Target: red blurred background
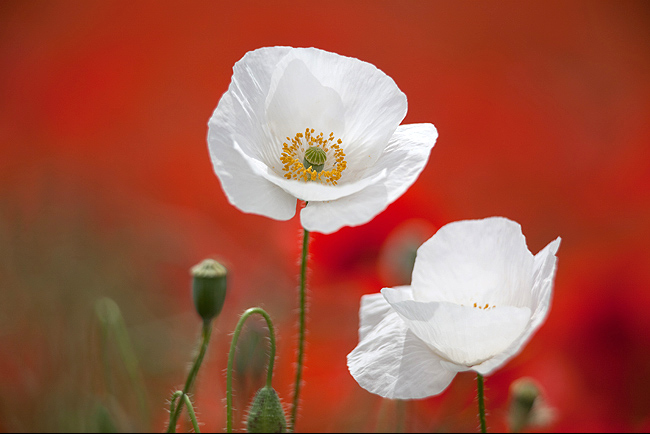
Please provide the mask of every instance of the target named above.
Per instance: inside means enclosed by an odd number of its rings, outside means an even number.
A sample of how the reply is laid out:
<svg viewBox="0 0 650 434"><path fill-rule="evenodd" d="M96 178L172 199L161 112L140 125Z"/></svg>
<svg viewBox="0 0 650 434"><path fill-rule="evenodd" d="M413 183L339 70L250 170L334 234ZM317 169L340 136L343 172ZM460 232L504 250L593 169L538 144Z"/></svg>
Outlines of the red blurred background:
<svg viewBox="0 0 650 434"><path fill-rule="evenodd" d="M284 401L290 403L295 347L300 226L297 218L283 223L243 213L229 205L211 168L206 142L207 121L229 83L233 64L251 49L275 45L312 46L369 61L392 77L410 100L406 123L433 122L441 133L426 169L408 192L367 225L312 237L308 348L299 431L392 431L401 411L408 431L475 431L474 376L461 373L441 396L402 405L388 402L361 389L347 372L345 356L356 346L359 296L409 281L400 259L442 225L455 220L501 215L520 222L534 254L558 235L562 237L553 305L547 322L520 355L487 379L488 424L494 431L507 429L508 385L519 377L531 376L543 387L556 418L542 429L557 431L650 431L650 145L650 8L647 2L614 1L474 2L455 1L211 2L112 1L50 2L4 0L0 10L0 431L97 430L105 408L117 429L163 430L168 398L183 383L200 328L190 297L188 268L210 255L224 261L231 273L227 304L217 324L194 399L205 430L223 430L227 348L238 316L245 308L260 304L275 318L280 336L274 384ZM92 306L103 295L120 305L138 361L139 383L149 410L139 410L128 374L114 349L105 372L97 355L102 342ZM238 419L261 379L252 367L237 384Z"/></svg>

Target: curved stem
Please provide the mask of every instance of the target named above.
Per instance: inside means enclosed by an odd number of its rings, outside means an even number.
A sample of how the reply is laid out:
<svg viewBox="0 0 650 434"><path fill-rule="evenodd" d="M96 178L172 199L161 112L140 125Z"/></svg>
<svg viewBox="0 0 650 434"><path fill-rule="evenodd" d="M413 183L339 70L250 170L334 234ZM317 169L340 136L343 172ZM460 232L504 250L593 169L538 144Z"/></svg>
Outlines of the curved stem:
<svg viewBox="0 0 650 434"><path fill-rule="evenodd" d="M302 378L302 374L304 359L304 353L306 324L306 280L309 238L309 231L304 229L302 248L300 277L299 314L299 331L298 354L294 391L291 416L289 428L290 432L294 432L296 422Z"/></svg>
<svg viewBox="0 0 650 434"><path fill-rule="evenodd" d="M181 396L183 396L183 392L179 390L173 393L170 403L170 417L169 426L171 425L173 416L175 413L176 407L176 400Z"/></svg>
<svg viewBox="0 0 650 434"><path fill-rule="evenodd" d="M485 434L487 432L486 423L485 413L484 394L484 379L481 374L477 374L477 392L479 413L479 417L480 423L481 433Z"/></svg>
<svg viewBox="0 0 650 434"><path fill-rule="evenodd" d="M195 433L200 433L200 431L196 417L190 398L186 395L183 395L184 400L186 405L188 409L188 411L194 430Z"/></svg>
<svg viewBox="0 0 650 434"><path fill-rule="evenodd" d="M202 339L199 352L189 373L181 396L184 396L188 394L195 380L207 349L211 333L211 321L204 321L202 331ZM166 433L174 433L176 429L176 424L181 413L184 403L184 398L181 398L178 403L177 407L172 409L170 416L170 422Z"/></svg>
<svg viewBox="0 0 650 434"><path fill-rule="evenodd" d="M246 319L250 316L256 313L262 315L266 321L269 329L270 343L269 366L268 364L266 386L271 387L276 349L275 336L274 328L271 320L268 314L262 308L256 307L247 309L242 315L239 320L234 331L228 358L227 373L226 410L227 408L227 424L226 431L231 434L233 425L232 416L232 372L235 354L236 344Z"/></svg>

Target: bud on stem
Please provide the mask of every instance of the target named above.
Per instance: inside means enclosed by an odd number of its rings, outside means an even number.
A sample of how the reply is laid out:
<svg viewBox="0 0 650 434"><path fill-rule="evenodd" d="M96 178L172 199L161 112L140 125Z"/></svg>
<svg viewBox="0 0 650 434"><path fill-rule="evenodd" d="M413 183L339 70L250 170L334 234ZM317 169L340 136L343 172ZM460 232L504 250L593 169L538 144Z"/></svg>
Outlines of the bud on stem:
<svg viewBox="0 0 650 434"><path fill-rule="evenodd" d="M225 300L227 281L227 271L225 267L213 259L206 259L192 268L191 273L193 277L192 288L194 304L198 314L202 317L204 321L209 321L218 316L222 309Z"/></svg>
<svg viewBox="0 0 650 434"><path fill-rule="evenodd" d="M274 389L268 386L264 386L256 393L249 411L247 419L247 432L252 433L282 433L286 432L286 417L279 397Z"/></svg>

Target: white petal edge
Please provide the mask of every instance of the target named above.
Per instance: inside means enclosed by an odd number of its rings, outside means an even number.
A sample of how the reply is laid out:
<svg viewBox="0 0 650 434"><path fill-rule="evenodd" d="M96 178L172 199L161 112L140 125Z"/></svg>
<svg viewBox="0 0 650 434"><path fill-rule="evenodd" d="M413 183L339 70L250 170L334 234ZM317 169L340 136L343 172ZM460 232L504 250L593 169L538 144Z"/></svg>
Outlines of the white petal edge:
<svg viewBox="0 0 650 434"><path fill-rule="evenodd" d="M561 238L559 237L541 250L535 257L534 266L534 281L533 288L534 308L531 320L521 336L506 350L492 358L472 368L474 370L482 375L488 375L500 367L520 353L527 342L531 339L534 334L543 324L547 318L551 303L554 281L557 268L557 257L555 256L560 245Z"/></svg>
<svg viewBox="0 0 650 434"><path fill-rule="evenodd" d="M381 292L388 302L415 334L437 352L442 358L456 364L470 367L486 361L508 348L524 331L531 318L531 310L526 307L500 306L496 308L484 310L468 306L463 306L447 302L420 302L406 298L404 293L391 288L384 288Z"/></svg>
<svg viewBox="0 0 650 434"><path fill-rule="evenodd" d="M251 167L240 148L240 143L232 129L232 116L234 116L232 96L227 92L222 97L209 122L208 137L208 147L214 170L230 203L244 212L262 215L278 220L287 220L295 216L296 204L296 199L277 186L258 175Z"/></svg>
<svg viewBox="0 0 650 434"><path fill-rule="evenodd" d="M414 299L420 301L446 301L458 304L486 304L503 306L532 307L532 297L530 290L532 282L533 256L528 249L519 224L504 217L491 217L479 220L466 220L449 223L438 230L436 234L418 249L412 279Z"/></svg>
<svg viewBox="0 0 650 434"><path fill-rule="evenodd" d="M347 357L348 369L360 386L372 393L391 399L420 399L439 394L446 389L456 374L444 368L441 364L441 359L423 342L414 335L394 311L390 311L365 337Z"/></svg>
<svg viewBox="0 0 650 434"><path fill-rule="evenodd" d="M384 210L404 193L416 180L428 162L430 152L436 142L438 135L436 128L431 124L409 124L398 127L384 153L377 161L374 167L368 172L368 176L375 177L382 173L386 174L384 178L357 192L333 201L325 202L310 202L301 212L301 221L304 228L308 230L327 234L335 232L345 226L357 226L367 223Z"/></svg>

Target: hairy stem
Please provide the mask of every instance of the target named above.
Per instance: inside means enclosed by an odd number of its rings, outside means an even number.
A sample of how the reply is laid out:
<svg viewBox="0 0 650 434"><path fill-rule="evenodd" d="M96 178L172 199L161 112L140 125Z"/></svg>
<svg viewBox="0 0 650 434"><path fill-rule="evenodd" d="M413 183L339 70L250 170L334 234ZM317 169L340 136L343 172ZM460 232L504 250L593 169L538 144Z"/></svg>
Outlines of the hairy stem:
<svg viewBox="0 0 650 434"><path fill-rule="evenodd" d="M211 321L204 321L202 331L202 337L199 352L189 373L184 387L182 391L181 399L179 399L178 406L170 411L170 419L167 431L169 433L174 433L176 429L176 425L185 403L184 397L188 394L193 385L206 352L211 333Z"/></svg>
<svg viewBox="0 0 650 434"><path fill-rule="evenodd" d="M484 379L481 374L477 374L477 391L478 405L481 433L485 434L487 432L486 423L485 413L484 394Z"/></svg>
<svg viewBox="0 0 650 434"><path fill-rule="evenodd" d="M298 410L304 360L305 335L306 327L306 281L309 238L309 231L304 229L301 260L299 307L299 331L298 354L294 391L291 415L289 427L290 432L294 432Z"/></svg>

